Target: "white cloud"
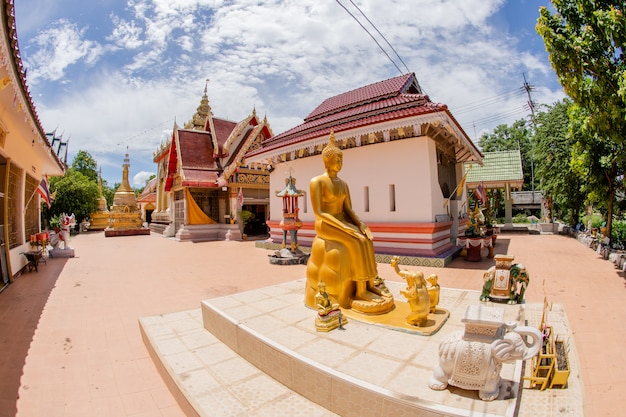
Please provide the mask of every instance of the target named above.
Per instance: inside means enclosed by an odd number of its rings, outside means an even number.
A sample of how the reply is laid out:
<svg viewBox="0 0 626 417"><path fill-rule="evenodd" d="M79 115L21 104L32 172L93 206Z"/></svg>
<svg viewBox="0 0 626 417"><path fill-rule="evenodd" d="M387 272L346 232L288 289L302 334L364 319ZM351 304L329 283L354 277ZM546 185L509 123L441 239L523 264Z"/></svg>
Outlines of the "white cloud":
<svg viewBox="0 0 626 417"><path fill-rule="evenodd" d="M74 23L61 19L49 28L39 34L34 40L39 49L29 61L30 67L29 80L34 83L40 78L56 81L63 78L66 68L81 61L89 65L93 65L104 52L104 48L98 42L82 39L86 28L81 29Z"/></svg>
<svg viewBox="0 0 626 417"><path fill-rule="evenodd" d="M156 172L151 172L141 171L139 172L133 176L133 183L132 185L136 187L141 187L145 186L147 182L152 176L156 175Z"/></svg>
<svg viewBox="0 0 626 417"><path fill-rule="evenodd" d="M230 0L131 0L126 7L103 14L101 22L79 22L79 15L62 19L41 31L28 45L33 52L28 55L29 81L40 94L35 96L38 111L45 126L56 126L72 135L70 151L87 148L101 165L109 166L117 182L120 174L123 154L128 146L132 166L148 173L152 163L152 154L176 119L180 126L190 119L199 103L205 80L209 77L208 94L214 116L239 121L256 108L259 115L266 115L275 135L296 125L323 100L333 95L398 75L398 71L367 34L337 3L308 0ZM553 75L545 57L523 47L518 40L490 25L490 20L504 4L503 0L362 0L357 3L387 38L433 100L465 111L455 115L473 138L473 121L489 118L499 111L513 112L510 120L494 119L488 127L525 117L515 113L527 100L523 97L507 97L507 93L521 87L525 73L535 85ZM555 101L562 97L561 89L537 88L535 99ZM486 106L467 111L467 104L505 95L495 108ZM74 68L81 73L56 96L47 92L69 78L68 71ZM381 38L372 31L380 43L403 71L404 67ZM358 16L356 9L343 0L346 6Z"/></svg>
<svg viewBox="0 0 626 417"><path fill-rule="evenodd" d="M121 48L132 49L136 49L144 44L140 37L143 32L141 28L137 26L135 22L131 21L127 21L113 14L111 18L115 27L111 35L107 36L106 40L113 42L117 46Z"/></svg>

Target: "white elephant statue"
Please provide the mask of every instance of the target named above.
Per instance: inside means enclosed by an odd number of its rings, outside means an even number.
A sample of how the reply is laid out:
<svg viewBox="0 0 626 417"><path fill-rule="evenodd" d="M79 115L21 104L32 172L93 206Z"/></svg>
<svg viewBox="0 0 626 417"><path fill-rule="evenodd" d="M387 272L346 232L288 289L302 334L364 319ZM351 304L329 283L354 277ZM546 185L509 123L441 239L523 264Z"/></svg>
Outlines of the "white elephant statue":
<svg viewBox="0 0 626 417"><path fill-rule="evenodd" d="M504 313L496 313L496 319L490 315L492 307L470 306L464 320L466 329L449 334L441 342L439 348L439 363L429 381L429 387L434 390L443 390L449 385L469 390L478 390L479 398L485 401L495 400L499 395L501 379L500 374L503 363L529 359L535 356L541 347L543 341L541 333L535 328L524 326L517 327L515 322L504 323L500 320ZM531 342L527 341L526 336L531 336Z"/></svg>
<svg viewBox="0 0 626 417"><path fill-rule="evenodd" d="M70 232L70 228L75 226L76 222L74 213L70 216L65 213L61 214L61 230L59 234L60 241L64 242L64 250L73 249L69 246Z"/></svg>

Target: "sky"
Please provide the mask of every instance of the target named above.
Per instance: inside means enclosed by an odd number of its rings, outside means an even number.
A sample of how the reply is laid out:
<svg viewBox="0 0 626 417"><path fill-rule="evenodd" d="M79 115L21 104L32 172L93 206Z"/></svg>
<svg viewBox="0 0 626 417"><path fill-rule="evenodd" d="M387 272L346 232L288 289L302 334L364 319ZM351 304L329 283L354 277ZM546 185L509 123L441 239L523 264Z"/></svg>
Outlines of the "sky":
<svg viewBox="0 0 626 417"><path fill-rule="evenodd" d="M129 152L131 185L141 188L157 168L152 156L161 144L170 138L175 121L180 126L192 118L199 104L206 84L213 116L234 121L244 120L254 109L261 117L266 116L275 135L301 124L304 118L325 99L356 88L414 71L420 84L432 101L446 104L472 141L499 125L530 117L525 79L532 88L530 96L539 109L564 97L535 26L542 5L552 8L548 0L89 0L20 0L15 2L18 41L33 102L45 131L54 131L68 142L68 165L80 149L92 154L109 186L121 182L124 154Z"/></svg>

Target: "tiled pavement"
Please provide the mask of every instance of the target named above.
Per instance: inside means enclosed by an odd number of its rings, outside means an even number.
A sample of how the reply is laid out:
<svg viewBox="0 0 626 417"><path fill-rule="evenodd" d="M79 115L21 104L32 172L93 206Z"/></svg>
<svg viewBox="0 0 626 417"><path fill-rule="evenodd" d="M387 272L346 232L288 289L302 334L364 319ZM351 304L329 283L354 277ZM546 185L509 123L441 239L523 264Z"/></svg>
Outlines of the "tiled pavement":
<svg viewBox="0 0 626 417"><path fill-rule="evenodd" d="M180 416L184 415L157 371L141 339L138 318L197 309L202 300L304 278L305 265L277 266L268 264L267 251L253 247L255 242L229 242L181 243L157 235L105 238L101 232L77 235L71 242L76 251L76 259L51 259L36 272L23 274L0 295L0 416ZM626 383L626 360L622 352L626 336L626 327L622 322L626 308L624 274L574 239L556 235L515 235L499 236L495 252L514 254L517 261L525 264L531 275L527 302L540 303L546 295L550 301L564 306L574 335L585 392L585 416L618 416ZM482 274L494 262L486 259L479 263L469 263L460 258L444 269L420 268L426 274L438 272L441 286L452 288L480 289ZM399 280L388 264L379 264L379 273L390 281Z"/></svg>

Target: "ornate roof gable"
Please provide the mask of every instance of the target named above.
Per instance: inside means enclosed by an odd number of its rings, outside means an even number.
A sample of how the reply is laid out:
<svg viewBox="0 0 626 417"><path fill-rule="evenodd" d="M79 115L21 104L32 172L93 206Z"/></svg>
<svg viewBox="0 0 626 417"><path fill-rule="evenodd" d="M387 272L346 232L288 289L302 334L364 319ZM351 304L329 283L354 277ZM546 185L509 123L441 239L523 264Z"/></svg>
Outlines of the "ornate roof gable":
<svg viewBox="0 0 626 417"><path fill-rule="evenodd" d="M177 137L178 127L175 122L174 128L172 134L172 138L170 142L167 165L167 174L165 186L165 191L170 191L174 182L174 179L178 173L178 166Z"/></svg>
<svg viewBox="0 0 626 417"><path fill-rule="evenodd" d="M255 109L252 114L239 124L229 139L229 145L233 147L233 151L231 157L224 161L224 167L223 178L229 178L235 171L237 167L241 162L248 151L256 145L257 146L265 139L271 137L272 132L266 117L261 121L258 120Z"/></svg>

